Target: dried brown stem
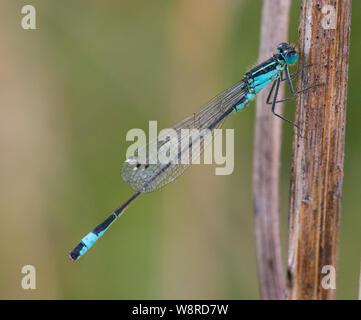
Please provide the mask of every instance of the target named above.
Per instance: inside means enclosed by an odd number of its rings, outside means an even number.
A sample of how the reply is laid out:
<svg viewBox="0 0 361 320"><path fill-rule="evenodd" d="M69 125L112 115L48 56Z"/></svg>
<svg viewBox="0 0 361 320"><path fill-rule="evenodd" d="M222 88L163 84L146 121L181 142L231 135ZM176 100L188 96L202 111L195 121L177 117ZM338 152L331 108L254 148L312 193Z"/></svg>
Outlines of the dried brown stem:
<svg viewBox="0 0 361 320"><path fill-rule="evenodd" d="M351 0L302 0L299 32L300 66L312 64L312 67L305 69L299 79L297 88L303 88L316 83L323 84L300 95L298 100L295 118L302 134L295 134L293 145L293 161L290 196L289 227L288 284L290 299L335 299L336 289L328 289L323 281L325 276L332 276L332 272L327 274L322 273L323 266L331 266L337 271L338 240L343 172L345 124L349 49Z"/></svg>

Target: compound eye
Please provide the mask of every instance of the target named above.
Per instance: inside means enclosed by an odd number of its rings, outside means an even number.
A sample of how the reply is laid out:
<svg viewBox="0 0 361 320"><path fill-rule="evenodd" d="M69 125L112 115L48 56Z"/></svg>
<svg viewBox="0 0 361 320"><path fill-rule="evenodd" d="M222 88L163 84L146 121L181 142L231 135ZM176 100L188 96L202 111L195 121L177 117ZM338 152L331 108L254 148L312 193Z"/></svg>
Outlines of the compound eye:
<svg viewBox="0 0 361 320"><path fill-rule="evenodd" d="M284 50L284 48L287 48L288 44L284 42L282 43L280 43L277 47L277 49L281 54Z"/></svg>

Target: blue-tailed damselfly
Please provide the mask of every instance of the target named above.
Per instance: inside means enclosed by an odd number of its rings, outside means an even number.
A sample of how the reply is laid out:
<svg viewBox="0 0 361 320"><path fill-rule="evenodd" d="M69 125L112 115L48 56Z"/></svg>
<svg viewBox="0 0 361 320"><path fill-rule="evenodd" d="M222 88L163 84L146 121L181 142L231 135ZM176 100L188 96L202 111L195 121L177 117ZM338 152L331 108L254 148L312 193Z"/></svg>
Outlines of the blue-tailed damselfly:
<svg viewBox="0 0 361 320"><path fill-rule="evenodd" d="M266 103L271 105L271 110L273 114L289 123L294 123L275 112L275 107L277 103L288 99L277 100L280 83L282 81L287 81L291 94L295 95L310 89L313 85L302 90L295 92L291 81L296 77L297 73L291 75L289 71L289 65L297 63L298 55L295 49L287 43L280 43L277 48L277 53L245 74L241 81L240 81L214 98L198 112L185 119L172 128L178 132L182 129L190 129L194 128L200 131L207 129L211 132L222 125L224 119L233 112L241 110L264 88L273 81ZM190 165L179 163L182 153L190 150L181 149L175 158L167 163L140 164L134 157L126 160L122 167L121 172L122 178L131 184L132 188L136 190L136 193L117 209L105 220L83 238L75 248L70 253L70 257L75 261L87 251L104 233L109 227L140 194L156 190L172 181L181 175ZM198 140L201 140L201 149L198 153L200 154L204 147L204 136L199 135ZM193 147L191 142L186 149ZM161 148L158 144L156 148Z"/></svg>

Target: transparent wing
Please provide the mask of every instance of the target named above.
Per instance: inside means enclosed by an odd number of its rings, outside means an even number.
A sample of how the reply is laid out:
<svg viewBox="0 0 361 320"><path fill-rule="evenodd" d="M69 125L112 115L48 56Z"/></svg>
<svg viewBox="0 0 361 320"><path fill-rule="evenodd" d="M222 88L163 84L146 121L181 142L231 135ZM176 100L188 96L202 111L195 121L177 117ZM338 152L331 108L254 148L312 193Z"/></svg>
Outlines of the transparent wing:
<svg viewBox="0 0 361 320"><path fill-rule="evenodd" d="M214 135L214 129L221 127L224 120L219 121L214 127L214 122L235 102L241 98L246 92L246 85L242 80L230 88L221 93L215 97L199 111L188 117L174 126L173 128L177 134L177 146L180 153L187 151L190 159L194 161L199 158L210 141L210 135ZM121 176L125 182L129 182L134 190L138 190L144 186L147 182L151 182L143 192L149 192L154 191L173 181L183 173L190 165L181 163L175 159L169 165L159 162L157 157L159 149L167 142L165 133L137 150L134 156L128 158L123 164L121 168ZM181 129L198 129L198 132L204 133L192 137L192 142L197 140L200 142L189 146L188 142L184 141L185 137L181 133ZM145 161L139 161L139 155L143 153L145 156ZM181 148L182 144L188 146L187 150ZM148 152L153 149L156 152ZM205 130L209 128L212 130Z"/></svg>

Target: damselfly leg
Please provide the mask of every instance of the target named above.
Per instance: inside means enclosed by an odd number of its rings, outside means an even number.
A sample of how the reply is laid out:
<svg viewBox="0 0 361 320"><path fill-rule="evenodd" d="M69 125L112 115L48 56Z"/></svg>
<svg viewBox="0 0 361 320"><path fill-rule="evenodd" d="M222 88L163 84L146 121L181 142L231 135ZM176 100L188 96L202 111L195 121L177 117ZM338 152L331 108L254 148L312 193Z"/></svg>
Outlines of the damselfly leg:
<svg viewBox="0 0 361 320"><path fill-rule="evenodd" d="M271 110L274 115L280 118L290 124L294 126L298 127L295 123L285 118L281 115L276 113L275 111L275 107L277 103L285 102L291 100L295 99L297 95L306 91L314 87L319 86L319 84L315 84L302 89L297 91L294 90L292 82L298 75L299 74L299 70L293 74L289 74L289 70L287 65L285 69L286 76L284 79L282 71L280 78L274 81L267 97L266 102L267 104L272 105ZM279 90L279 86L281 81L287 81L289 89L293 97L277 100L277 98ZM274 89L275 89L275 93L274 93L272 101L270 101ZM308 65L303 68L309 67L311 65Z"/></svg>
<svg viewBox="0 0 361 320"><path fill-rule="evenodd" d="M287 119L281 115L276 113L275 110L276 103L282 102L281 100L277 101L277 98L279 90L281 80L280 78L276 80L272 85L271 91L272 91L275 86L275 92L273 96L273 98L271 110L273 114L281 119L294 126L298 127L295 123L290 120ZM268 101L271 95L271 92L268 94L267 104L271 104ZM285 99L284 99L282 100L287 100ZM289 97L288 99L290 99Z"/></svg>
<svg viewBox="0 0 361 320"><path fill-rule="evenodd" d="M290 75L288 66L286 66L285 70L286 74L286 78L285 80L287 81L290 91L292 95L296 95L306 91L314 87L319 86L319 84L315 84L302 89L298 91L294 91L293 85L292 82L291 75Z"/></svg>
<svg viewBox="0 0 361 320"><path fill-rule="evenodd" d="M290 74L290 79L292 80L296 79L300 72L307 68L311 67L312 66L314 65L312 64L308 64L310 65L305 65L299 68L298 69L297 71L292 74ZM287 79L287 77L284 77L282 72L281 77L281 81L286 81Z"/></svg>
<svg viewBox="0 0 361 320"><path fill-rule="evenodd" d="M286 72L286 76L285 78L282 71L281 76L280 82L287 81L288 81L288 86L289 84L290 91L293 96L285 99L278 100L277 99L275 103L279 103L289 101L295 99L297 94L299 94L319 85L319 84L312 85L310 86L295 92L291 81L295 79L298 75L301 72L299 71L309 67L313 65L307 65L298 70L293 74L289 74L289 73L290 72ZM274 88L276 84L277 81L278 80L274 81L267 97L266 103L270 105L272 105L274 101L270 101ZM289 79L288 80L287 74L289 75ZM287 66L287 71L288 71L288 67Z"/></svg>

